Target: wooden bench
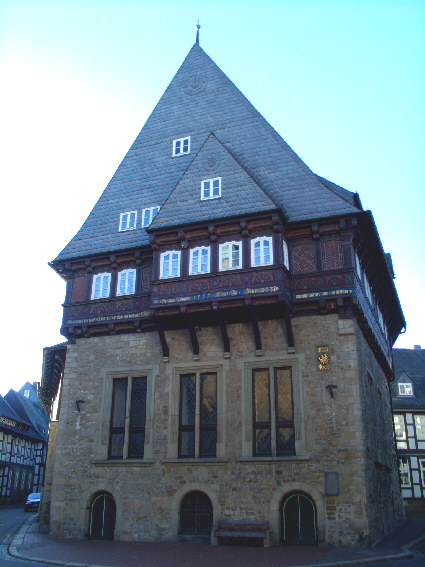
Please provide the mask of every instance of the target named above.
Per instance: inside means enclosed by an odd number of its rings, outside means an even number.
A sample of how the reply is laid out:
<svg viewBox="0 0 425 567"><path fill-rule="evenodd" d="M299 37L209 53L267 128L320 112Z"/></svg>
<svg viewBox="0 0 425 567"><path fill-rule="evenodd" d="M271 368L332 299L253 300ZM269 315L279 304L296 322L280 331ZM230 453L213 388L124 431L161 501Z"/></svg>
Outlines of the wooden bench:
<svg viewBox="0 0 425 567"><path fill-rule="evenodd" d="M268 521L244 521L238 520L220 519L218 523L217 527L213 533L211 545L218 545L218 540L227 539L238 539L243 540L248 539L262 539L264 547L269 547L272 543L272 532Z"/></svg>

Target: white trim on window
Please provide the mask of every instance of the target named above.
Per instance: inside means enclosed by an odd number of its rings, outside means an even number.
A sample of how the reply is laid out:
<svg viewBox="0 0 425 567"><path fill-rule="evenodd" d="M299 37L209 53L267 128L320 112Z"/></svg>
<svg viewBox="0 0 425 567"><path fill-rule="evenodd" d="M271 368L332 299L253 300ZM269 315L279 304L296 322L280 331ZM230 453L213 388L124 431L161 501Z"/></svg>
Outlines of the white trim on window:
<svg viewBox="0 0 425 567"><path fill-rule="evenodd" d="M238 269L242 268L242 241L232 241L230 242L226 242L219 245L219 271L224 271L229 270Z"/></svg>
<svg viewBox="0 0 425 567"><path fill-rule="evenodd" d="M262 266L269 265L273 264L273 241L272 237L259 237L251 240L251 266Z"/></svg>
<svg viewBox="0 0 425 567"><path fill-rule="evenodd" d="M289 251L288 244L285 239L284 241L283 239L283 262L285 267L289 270Z"/></svg>
<svg viewBox="0 0 425 567"><path fill-rule="evenodd" d="M174 157L190 153L190 136L186 137L173 140L173 157Z"/></svg>
<svg viewBox="0 0 425 567"><path fill-rule="evenodd" d="M158 213L161 207L157 206L153 206L155 207L150 207L142 209L142 228L148 227L151 224L155 217Z"/></svg>
<svg viewBox="0 0 425 567"><path fill-rule="evenodd" d="M216 178L206 179L201 181L201 200L206 200L213 199L221 197L221 176Z"/></svg>
<svg viewBox="0 0 425 567"><path fill-rule="evenodd" d="M92 288L91 299L97 299L102 298L109 297L110 293L111 275L110 273L100 273L93 276Z"/></svg>
<svg viewBox="0 0 425 567"><path fill-rule="evenodd" d="M406 440L406 432L405 423L403 415L394 414L393 418L395 435L397 441L401 441Z"/></svg>
<svg viewBox="0 0 425 567"><path fill-rule="evenodd" d="M412 383L408 382L399 382L398 385L398 395L401 396L414 396Z"/></svg>
<svg viewBox="0 0 425 567"><path fill-rule="evenodd" d="M137 211L130 211L121 213L120 214L119 230L120 232L124 231L133 230L136 228L137 222Z"/></svg>
<svg viewBox="0 0 425 567"><path fill-rule="evenodd" d="M190 250L189 271L189 275L196 275L210 272L210 246L206 247L198 247Z"/></svg>
<svg viewBox="0 0 425 567"><path fill-rule="evenodd" d="M180 277L180 265L181 251L169 251L161 253L160 258L160 278L162 279L176 277Z"/></svg>
<svg viewBox="0 0 425 567"><path fill-rule="evenodd" d="M118 273L117 288L116 295L118 296L131 294L135 294L136 274L136 269L126 269Z"/></svg>

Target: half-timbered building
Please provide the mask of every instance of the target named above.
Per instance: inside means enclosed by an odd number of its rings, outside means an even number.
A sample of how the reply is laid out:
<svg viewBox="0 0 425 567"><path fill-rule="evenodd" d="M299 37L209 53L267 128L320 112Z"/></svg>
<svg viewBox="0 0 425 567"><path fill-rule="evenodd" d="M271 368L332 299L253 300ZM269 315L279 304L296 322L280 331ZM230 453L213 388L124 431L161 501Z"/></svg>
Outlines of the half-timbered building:
<svg viewBox="0 0 425 567"><path fill-rule="evenodd" d="M230 520L239 537L254 525L267 530L273 544L354 544L371 542L394 527L403 517L392 431L389 386L392 377L391 348L405 323L394 285L390 257L384 253L371 212L363 210L359 196L313 173L196 42L78 233L50 265L67 282L62 331L68 344L46 349L41 394L48 408L60 389L59 418L50 466L46 516L51 536L170 541L180 538L212 537L212 543L223 542L225 531L216 530L221 520Z"/></svg>

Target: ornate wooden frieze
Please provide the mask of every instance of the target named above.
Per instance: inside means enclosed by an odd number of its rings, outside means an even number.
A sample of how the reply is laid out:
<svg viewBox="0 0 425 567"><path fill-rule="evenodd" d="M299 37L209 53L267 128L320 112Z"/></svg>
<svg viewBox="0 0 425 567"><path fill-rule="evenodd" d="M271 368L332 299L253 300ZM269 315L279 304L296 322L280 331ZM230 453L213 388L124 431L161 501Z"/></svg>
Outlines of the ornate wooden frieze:
<svg viewBox="0 0 425 567"><path fill-rule="evenodd" d="M119 299L112 299L93 302L87 302L77 305L65 306L64 313L63 324L66 326L72 326L86 324L144 318L151 316L148 307L151 299L147 296L129 297Z"/></svg>
<svg viewBox="0 0 425 567"><path fill-rule="evenodd" d="M295 294L304 291L321 291L330 290L338 288L342 288L353 289L354 283L353 272L342 272L337 274L323 274L315 276L309 276L293 279L292 284L292 289Z"/></svg>
<svg viewBox="0 0 425 567"><path fill-rule="evenodd" d="M314 272L316 271L316 263L315 258L314 247L313 243L307 243L301 244L292 245L291 252L292 250L292 270L293 274L302 274Z"/></svg>

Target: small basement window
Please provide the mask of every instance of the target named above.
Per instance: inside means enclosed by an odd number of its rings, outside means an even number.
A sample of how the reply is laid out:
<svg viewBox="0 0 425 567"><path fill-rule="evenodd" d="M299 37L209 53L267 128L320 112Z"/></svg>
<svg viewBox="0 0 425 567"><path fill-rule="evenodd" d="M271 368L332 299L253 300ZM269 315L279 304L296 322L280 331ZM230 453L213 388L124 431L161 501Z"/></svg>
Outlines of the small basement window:
<svg viewBox="0 0 425 567"><path fill-rule="evenodd" d="M142 214L142 226L143 228L147 227L151 224L155 217L158 213L160 209L159 205L154 207L151 207L143 209Z"/></svg>
<svg viewBox="0 0 425 567"><path fill-rule="evenodd" d="M201 199L204 200L217 198L221 197L221 176L216 178L203 180L201 183Z"/></svg>
<svg viewBox="0 0 425 567"><path fill-rule="evenodd" d="M137 215L137 211L132 211L128 212L124 212L120 214L120 218L119 231L125 231L132 230L136 228Z"/></svg>
<svg viewBox="0 0 425 567"><path fill-rule="evenodd" d="M184 137L186 138L175 139L173 142L173 157L175 157L181 155L190 153L190 137Z"/></svg>

